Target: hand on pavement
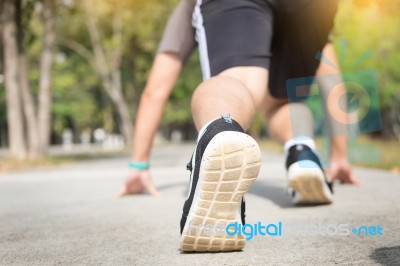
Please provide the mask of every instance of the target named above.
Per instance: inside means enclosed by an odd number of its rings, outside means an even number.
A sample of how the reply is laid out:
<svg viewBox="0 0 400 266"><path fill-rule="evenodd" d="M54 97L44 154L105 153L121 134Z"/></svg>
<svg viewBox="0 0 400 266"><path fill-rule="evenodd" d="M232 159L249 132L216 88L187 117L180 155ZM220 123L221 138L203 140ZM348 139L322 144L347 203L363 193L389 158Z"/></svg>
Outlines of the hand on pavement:
<svg viewBox="0 0 400 266"><path fill-rule="evenodd" d="M362 185L362 182L355 177L352 172L351 166L347 160L333 160L330 168L327 169L327 173L329 178L332 182L338 179L341 183L345 183L357 185Z"/></svg>
<svg viewBox="0 0 400 266"><path fill-rule="evenodd" d="M141 170L131 169L126 179L124 184L121 189L117 196L121 197L126 195L139 194L143 194L146 190L153 196L160 196L161 194L160 193L155 186L152 180L149 170Z"/></svg>

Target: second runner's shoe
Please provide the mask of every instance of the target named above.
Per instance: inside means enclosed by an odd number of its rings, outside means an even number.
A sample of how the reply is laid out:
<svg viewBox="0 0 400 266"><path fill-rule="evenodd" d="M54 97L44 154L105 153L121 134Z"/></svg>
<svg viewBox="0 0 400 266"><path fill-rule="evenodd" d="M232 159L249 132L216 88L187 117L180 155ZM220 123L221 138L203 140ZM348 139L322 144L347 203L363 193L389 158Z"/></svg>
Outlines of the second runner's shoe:
<svg viewBox="0 0 400 266"><path fill-rule="evenodd" d="M289 149L286 163L286 167L288 172L288 186L292 191L292 200L294 204L310 204L314 205L321 204L329 204L333 202L333 192L332 183L328 182L320 160L313 150L306 145L298 144L293 146Z"/></svg>

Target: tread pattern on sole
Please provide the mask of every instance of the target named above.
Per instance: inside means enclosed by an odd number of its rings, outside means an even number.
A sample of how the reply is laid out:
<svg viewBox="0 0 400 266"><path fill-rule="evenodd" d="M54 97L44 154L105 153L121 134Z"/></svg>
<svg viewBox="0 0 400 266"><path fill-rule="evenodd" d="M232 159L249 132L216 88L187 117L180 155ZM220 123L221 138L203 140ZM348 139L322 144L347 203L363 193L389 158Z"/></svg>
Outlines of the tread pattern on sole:
<svg viewBox="0 0 400 266"><path fill-rule="evenodd" d="M293 189L296 193L296 197L293 203L300 204L329 204L333 202L333 198L331 193L325 182L325 178L322 170L317 167L313 168L308 168L302 167L298 165L293 165L289 168L288 175L288 186Z"/></svg>
<svg viewBox="0 0 400 266"><path fill-rule="evenodd" d="M199 180L196 188L196 192L181 239L180 250L187 252L215 252L240 250L244 248L246 242L243 236L234 235L230 236L225 233L225 228L229 223L240 222L240 215L238 212L243 195L247 192L256 179L260 170L261 164L261 153L257 143L249 136L243 133L230 131L226 131L216 135L210 142L205 151L202 160L200 168ZM223 232L214 233L214 234L207 233L205 226L211 226L214 228L223 228Z"/></svg>

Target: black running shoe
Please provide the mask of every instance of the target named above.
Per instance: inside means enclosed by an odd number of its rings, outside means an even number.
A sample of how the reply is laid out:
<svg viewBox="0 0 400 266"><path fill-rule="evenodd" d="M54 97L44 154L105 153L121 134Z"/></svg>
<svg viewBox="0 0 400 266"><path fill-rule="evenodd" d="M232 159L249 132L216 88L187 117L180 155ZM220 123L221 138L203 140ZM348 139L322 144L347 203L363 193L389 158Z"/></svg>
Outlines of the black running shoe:
<svg viewBox="0 0 400 266"><path fill-rule="evenodd" d="M229 236L225 231L227 224L244 222L244 202L243 197L257 177L261 166L261 153L256 141L246 134L238 123L228 117L224 117L213 122L208 126L198 142L188 167L191 171L189 192L183 208L183 214L181 220L181 234L180 247L182 251L208 252L242 250L245 244L244 236Z"/></svg>
<svg viewBox="0 0 400 266"><path fill-rule="evenodd" d="M286 162L286 167L288 174L288 186L292 191L291 195L293 204L329 204L333 202L333 192L332 183L328 182L320 160L316 154L308 146L301 144L293 145L289 150Z"/></svg>

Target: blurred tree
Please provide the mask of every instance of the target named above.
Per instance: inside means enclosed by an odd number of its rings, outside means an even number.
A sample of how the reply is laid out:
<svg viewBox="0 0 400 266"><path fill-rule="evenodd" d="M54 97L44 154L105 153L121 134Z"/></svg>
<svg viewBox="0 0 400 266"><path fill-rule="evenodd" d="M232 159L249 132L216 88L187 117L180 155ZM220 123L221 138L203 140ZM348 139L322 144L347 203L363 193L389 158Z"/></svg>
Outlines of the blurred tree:
<svg viewBox="0 0 400 266"><path fill-rule="evenodd" d="M102 41L100 37L100 31L97 24L97 18L93 6L94 2L90 0L85 0L84 2L86 17L86 23L90 38L94 56L95 63L94 61L95 68L99 74L104 87L110 98L114 103L115 105L121 120L121 126L123 135L128 144L131 144L132 132L132 121L126 99L124 96L122 88L121 72L122 44L123 46L122 37L121 13L122 11L121 6L117 0L113 2L111 13L112 33L112 49L110 49L108 55L106 49L104 49Z"/></svg>
<svg viewBox="0 0 400 266"><path fill-rule="evenodd" d="M2 30L4 62L4 76L7 99L7 109L8 131L10 155L18 159L25 159L27 155L24 136L24 122L22 109L21 92L18 79L18 53L18 35L17 18L20 11L19 5L21 1L15 0L6 0L2 2Z"/></svg>
<svg viewBox="0 0 400 266"><path fill-rule="evenodd" d="M40 77L38 107L37 109L30 86L29 77L29 68L25 53L24 40L24 12L21 0L5 1L2 11L3 22L6 27L3 32L4 54L6 55L4 59L5 65L5 86L7 90L7 105L9 136L10 155L18 159L24 159L29 153L29 157L33 159L44 156L47 152L50 134L51 85L54 48L54 0L43 0L43 23L44 27L43 42L43 48L41 53L40 66ZM25 140L25 133L28 138L27 144ZM24 7L29 7L29 3Z"/></svg>
<svg viewBox="0 0 400 266"><path fill-rule="evenodd" d="M63 129L72 128L77 141L81 132L101 127L109 133L121 132L129 142L131 127L140 93L146 82L149 70L167 19L179 0L165 0L161 2L154 0L139 1L135 0L14 0L1 0L2 7L12 4L15 14L8 11L1 12L3 27L1 48L3 55L1 71L4 75L4 82L0 82L0 137L4 137L4 129L8 129L10 147L21 152L20 157L26 156L27 151L41 153L40 147L49 134L40 132L52 132L52 143L60 143ZM357 73L358 70L371 69L377 73L379 84L380 106L371 106L377 110L381 109L384 125L384 136L400 135L400 93L398 87L400 80L400 37L396 33L400 20L397 11L400 7L400 0L350 0L341 2L336 22L336 41L343 71ZM163 128L188 128L192 125L190 107L190 96L201 80L198 55L194 54L187 63L167 105L162 123ZM361 55L372 49L372 55L364 61L359 61ZM51 31L56 31L57 51L52 42ZM337 41L341 38L348 39L346 49ZM256 135L260 130L260 122L251 131ZM54 19L49 18L47 10L52 10ZM58 16L54 17L54 6ZM362 109L367 105L361 101ZM316 105L311 107L318 112ZM323 117L316 114L317 120ZM19 89L12 90L13 86ZM18 32L16 36L11 33Z"/></svg>
<svg viewBox="0 0 400 266"><path fill-rule="evenodd" d="M19 63L20 71L19 76L24 105L25 120L27 125L30 158L44 157L47 153L49 144L51 125L52 85L52 77L53 61L55 46L55 32L54 27L55 5L54 0L43 0L42 14L43 18L43 27L44 27L42 40L43 42L39 69L40 75L38 100L37 109L32 93L29 80L29 69L24 47L24 28L21 24L19 32L20 39L19 44L20 48Z"/></svg>
<svg viewBox="0 0 400 266"><path fill-rule="evenodd" d="M39 154L43 155L47 153L47 149L49 144L50 130L52 95L52 75L53 61L55 46L55 30L54 26L55 6L54 0L43 0L43 22L44 26L43 47L40 64L40 85L38 119L39 145Z"/></svg>
<svg viewBox="0 0 400 266"><path fill-rule="evenodd" d="M72 50L86 60L99 77L103 88L112 102L118 115L118 124L121 132L129 144L132 134L132 115L134 111L134 106L133 98L138 98L138 87L143 87L147 73L151 63L151 59L162 31L154 31L155 26L163 26L157 24L159 17L166 20L167 12L158 11L166 8L158 2L152 1L141 2L135 1L96 1L86 0L72 6L71 12L64 22L60 22L61 33L57 37L59 44ZM168 7L172 6L167 1ZM105 121L106 125L111 121Z"/></svg>

